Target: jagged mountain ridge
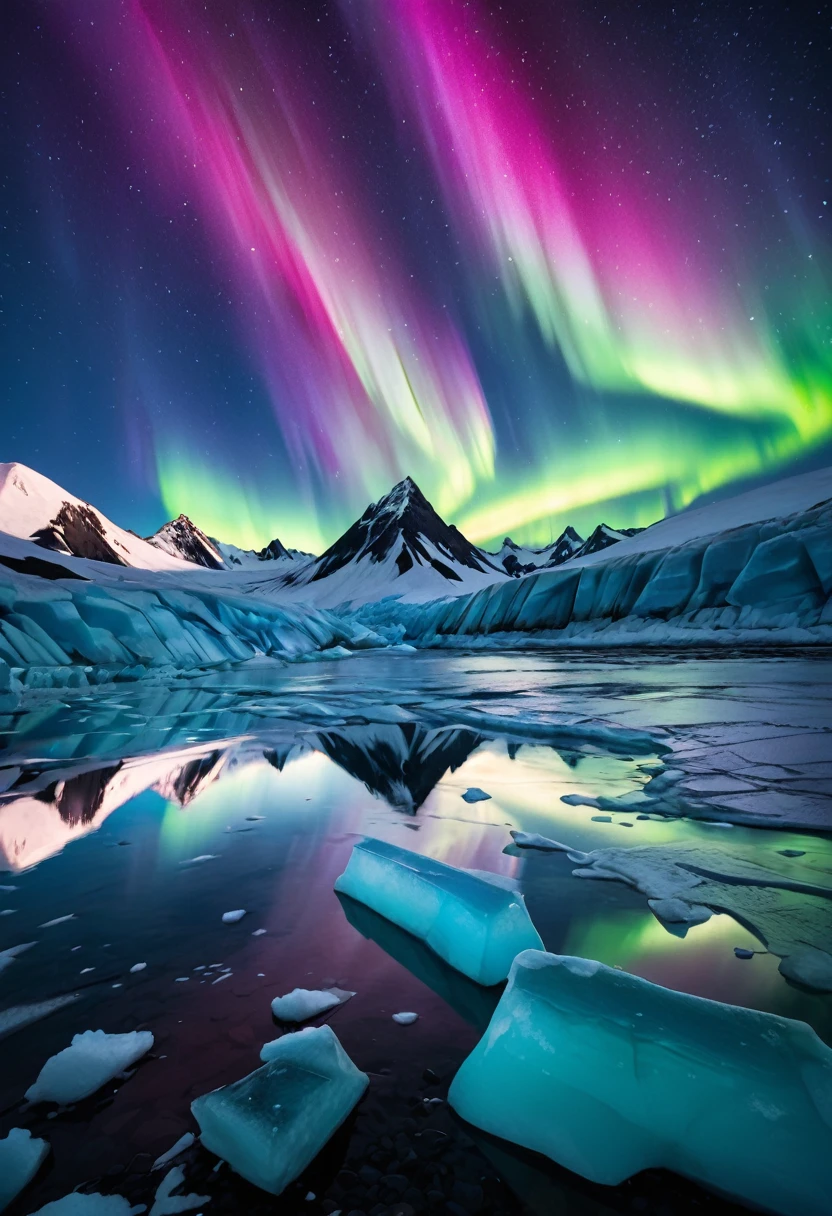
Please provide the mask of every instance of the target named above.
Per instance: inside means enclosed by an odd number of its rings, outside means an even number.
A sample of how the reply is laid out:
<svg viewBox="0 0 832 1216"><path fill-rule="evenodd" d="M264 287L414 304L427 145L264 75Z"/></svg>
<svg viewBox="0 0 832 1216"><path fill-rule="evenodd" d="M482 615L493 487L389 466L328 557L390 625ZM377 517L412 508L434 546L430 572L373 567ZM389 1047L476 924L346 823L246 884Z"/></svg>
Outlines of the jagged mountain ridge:
<svg viewBox="0 0 832 1216"><path fill-rule="evenodd" d="M509 575L519 576L540 568L558 565L575 555L584 543L583 538L569 525L555 541L544 547L536 549L517 544L509 536L505 537L501 549L495 553L486 552L487 557L500 563Z"/></svg>

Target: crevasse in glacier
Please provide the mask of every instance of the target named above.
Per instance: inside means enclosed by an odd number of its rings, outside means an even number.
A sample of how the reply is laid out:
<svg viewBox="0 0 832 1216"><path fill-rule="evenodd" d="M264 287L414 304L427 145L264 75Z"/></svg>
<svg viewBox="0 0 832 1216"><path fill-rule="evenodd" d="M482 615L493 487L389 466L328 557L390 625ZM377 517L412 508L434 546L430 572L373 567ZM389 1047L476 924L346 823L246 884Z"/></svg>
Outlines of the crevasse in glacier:
<svg viewBox="0 0 832 1216"><path fill-rule="evenodd" d="M805 1023L675 992L593 961L529 950L517 956L507 986L483 1038L462 1065L451 1086L448 1100L462 1117L486 1131L537 1151L595 1182L614 1185L649 1167L664 1167L766 1210L790 1216L824 1216L832 1188L832 1052Z"/></svg>

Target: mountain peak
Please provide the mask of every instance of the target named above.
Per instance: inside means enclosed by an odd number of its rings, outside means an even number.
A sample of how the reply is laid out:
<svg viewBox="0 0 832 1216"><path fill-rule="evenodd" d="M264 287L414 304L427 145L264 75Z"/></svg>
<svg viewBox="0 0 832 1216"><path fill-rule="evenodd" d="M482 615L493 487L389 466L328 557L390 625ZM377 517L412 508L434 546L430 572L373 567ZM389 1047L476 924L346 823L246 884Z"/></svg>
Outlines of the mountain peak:
<svg viewBox="0 0 832 1216"><path fill-rule="evenodd" d="M376 502L369 505L359 519L315 561L298 574L304 582L317 582L348 566L362 562L362 568L389 564L391 577L395 578L420 567L450 582L461 583L463 579L462 566L479 574L501 574L505 573L460 533L456 527L449 525L439 516L412 477L406 476Z"/></svg>
<svg viewBox="0 0 832 1216"><path fill-rule="evenodd" d="M213 542L184 514L180 514L177 518L166 523L154 534L146 539L149 544L173 556L210 569L224 569L223 557Z"/></svg>

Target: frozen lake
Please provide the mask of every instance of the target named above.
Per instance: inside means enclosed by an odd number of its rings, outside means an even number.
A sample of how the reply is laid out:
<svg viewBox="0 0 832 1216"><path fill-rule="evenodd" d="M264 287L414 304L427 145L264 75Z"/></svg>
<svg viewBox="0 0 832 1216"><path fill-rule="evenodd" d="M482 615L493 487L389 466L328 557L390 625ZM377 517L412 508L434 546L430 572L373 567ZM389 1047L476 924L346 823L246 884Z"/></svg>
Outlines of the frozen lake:
<svg viewBox="0 0 832 1216"><path fill-rule="evenodd" d="M9 1213L25 1214L87 1181L150 1206L161 1174L148 1175L151 1162L194 1125L188 1108L195 1097L255 1069L261 1044L277 1035L269 1001L294 988L341 987L357 995L325 1018L371 1083L367 1098L301 1180L276 1200L248 1186L196 1145L187 1151L188 1189L212 1196L209 1212L402 1213L653 1213L738 1210L669 1175L646 1173L617 1188L605 1189L466 1127L441 1102L457 1067L477 1042L499 997L453 971L407 934L332 889L357 839L371 835L452 864L516 877L547 950L599 960L674 989L803 1020L832 1044L832 997L783 978L780 959L829 944L832 883L832 660L819 653L757 655L481 653L368 652L346 660L286 667L267 661L187 680L29 694L21 709L0 719L0 951L34 942L0 971L0 1135L18 1125L50 1140L52 1157ZM544 835L580 851L656 846L665 862L692 857L707 877L710 920L688 927L661 923L643 893L623 881L579 881L567 854L519 850L509 829ZM153 1030L156 1046L133 1074L68 1110L20 1104L45 1060L85 1029ZM36 1021L34 1005L64 996L73 999ZM393 1013L418 1011L415 1025L397 1025ZM461 795L474 786L491 798L468 804ZM748 866L764 867L765 876L748 885ZM233 908L247 911L234 925L221 920Z"/></svg>

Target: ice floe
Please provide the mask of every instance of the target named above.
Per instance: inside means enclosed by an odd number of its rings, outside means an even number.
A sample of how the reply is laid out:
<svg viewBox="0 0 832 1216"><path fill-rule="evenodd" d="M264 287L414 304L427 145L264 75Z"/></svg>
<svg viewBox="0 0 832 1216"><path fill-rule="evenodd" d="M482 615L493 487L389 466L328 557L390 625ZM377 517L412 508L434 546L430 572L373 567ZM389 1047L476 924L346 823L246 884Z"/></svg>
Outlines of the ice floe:
<svg viewBox="0 0 832 1216"><path fill-rule="evenodd" d="M595 1182L614 1186L644 1169L667 1168L745 1202L787 1216L825 1216L832 1187L832 1106L832 1052L805 1023L675 992L590 960L526 951L517 956L504 993L482 1040L462 1065L451 1086L448 1100L461 1116L479 1128L539 1152Z"/></svg>
<svg viewBox="0 0 832 1216"><path fill-rule="evenodd" d="M344 873L336 881L335 890L360 901L420 939L448 963L482 985L497 984L506 978L514 956L522 949L542 947L541 940L530 919L522 895L515 890L516 884L499 875L465 871L376 839L367 839L355 845Z"/></svg>
<svg viewBox="0 0 832 1216"><path fill-rule="evenodd" d="M530 846L527 837L525 846L563 852L580 867L571 872L578 878L623 881L644 894L657 918L668 923L702 924L714 912L726 912L753 931L771 952L781 958L780 973L789 979L817 991L832 991L832 956L826 948L832 940L832 879L815 870L784 872L760 861L755 851L744 852L738 847L685 843L601 848L585 853L548 838ZM516 843L522 844L517 832L512 832Z"/></svg>
<svg viewBox="0 0 832 1216"><path fill-rule="evenodd" d="M242 920L246 914L246 909L237 909L226 912L222 916L222 922L226 924L233 924Z"/></svg>
<svg viewBox="0 0 832 1216"><path fill-rule="evenodd" d="M280 1194L305 1168L350 1113L368 1085L368 1076L357 1069L328 1025L283 1036L272 1048L271 1061L239 1081L195 1099L191 1108L200 1127L203 1146L220 1157L247 1180L269 1193Z"/></svg>
<svg viewBox="0 0 832 1216"><path fill-rule="evenodd" d="M401 1025L410 1025L416 1022L419 1016L418 1013L412 1012L400 1012L392 1015L392 1020Z"/></svg>
<svg viewBox="0 0 832 1216"><path fill-rule="evenodd" d="M12 1128L6 1136L0 1140L0 1213L4 1210L32 1179L49 1153L50 1147L47 1141L33 1137L28 1129Z"/></svg>
<svg viewBox="0 0 832 1216"><path fill-rule="evenodd" d="M73 1037L71 1045L46 1061L37 1079L24 1095L31 1102L50 1101L63 1105L81 1100L91 1095L144 1056L153 1047L154 1037L150 1031L136 1031L119 1034L109 1034L101 1030L88 1030Z"/></svg>
<svg viewBox="0 0 832 1216"><path fill-rule="evenodd" d="M69 1005L80 999L80 993L70 993L44 1000L6 1008L0 1012L0 1038L17 1030L36 1022Z"/></svg>
<svg viewBox="0 0 832 1216"><path fill-rule="evenodd" d="M271 1009L274 1016L280 1021L298 1023L305 1021L333 1008L347 1000L354 994L332 989L322 990L311 990L296 988L289 993L271 1000ZM261 1054L262 1059L268 1058Z"/></svg>

